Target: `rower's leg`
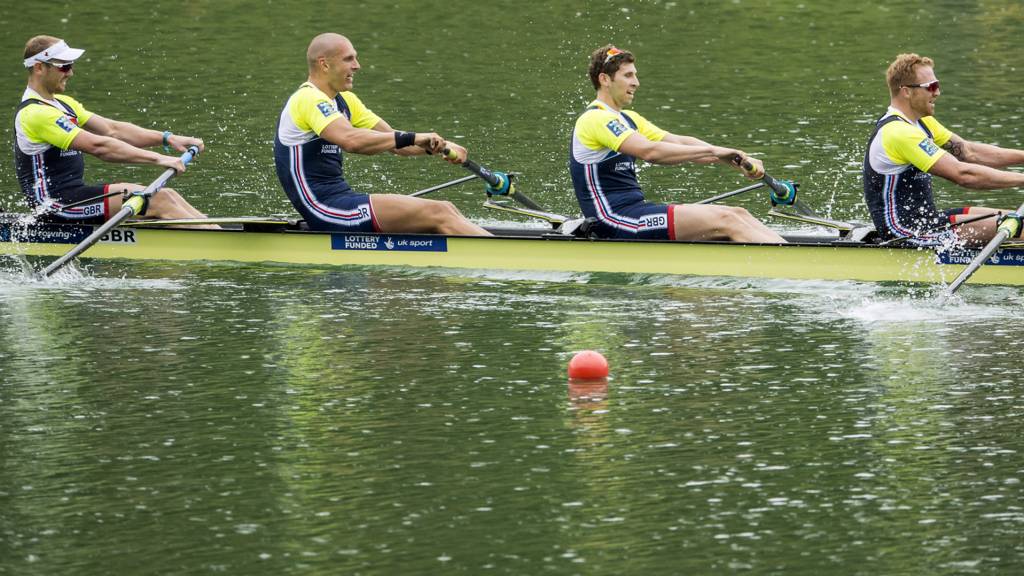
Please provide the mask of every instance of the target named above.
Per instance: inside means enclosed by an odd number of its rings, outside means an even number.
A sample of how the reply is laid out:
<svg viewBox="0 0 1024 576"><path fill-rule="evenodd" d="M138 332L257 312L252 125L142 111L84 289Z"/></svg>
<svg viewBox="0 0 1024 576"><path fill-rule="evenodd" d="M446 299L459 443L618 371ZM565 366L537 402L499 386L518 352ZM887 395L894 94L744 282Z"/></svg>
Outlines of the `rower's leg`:
<svg viewBox="0 0 1024 576"><path fill-rule="evenodd" d="M491 235L486 230L465 218L452 203L394 194L372 194L370 199L375 217L382 232L432 233L451 235Z"/></svg>
<svg viewBox="0 0 1024 576"><path fill-rule="evenodd" d="M194 208L179 194L174 189L164 187L150 197L145 217L157 219L199 219L206 218L206 215ZM145 186L129 183L117 183L109 185L109 191L119 191L123 194L144 190ZM112 214L121 209L122 202L122 196L116 195L110 198L110 206ZM190 228L218 229L221 227L214 225L197 225Z"/></svg>
<svg viewBox="0 0 1024 576"><path fill-rule="evenodd" d="M999 217L993 217L963 224L955 227L957 235L969 245L979 247L988 243L995 235ZM996 214L1012 212L1012 210L987 208L983 207L969 207L967 213L954 215L950 217L952 225L964 220L971 220L980 216L990 214Z"/></svg>
<svg viewBox="0 0 1024 576"><path fill-rule="evenodd" d="M676 240L728 240L738 242L767 243L786 243L783 238L754 217L745 209L737 207L703 204L674 205L674 216L675 236Z"/></svg>

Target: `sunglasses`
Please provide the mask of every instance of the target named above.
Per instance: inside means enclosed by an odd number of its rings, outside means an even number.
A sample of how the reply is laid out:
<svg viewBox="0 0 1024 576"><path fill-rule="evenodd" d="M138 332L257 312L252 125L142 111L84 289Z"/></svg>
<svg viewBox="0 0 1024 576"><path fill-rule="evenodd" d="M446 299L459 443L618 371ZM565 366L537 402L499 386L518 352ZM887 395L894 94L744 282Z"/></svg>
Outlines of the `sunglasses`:
<svg viewBox="0 0 1024 576"><path fill-rule="evenodd" d="M605 64L609 63L613 58L623 53L623 51L613 47L608 49L604 63Z"/></svg>
<svg viewBox="0 0 1024 576"><path fill-rule="evenodd" d="M66 74L67 73L72 71L73 66L73 62L64 63L60 64L56 64L48 62L46 62L47 65L57 69Z"/></svg>
<svg viewBox="0 0 1024 576"><path fill-rule="evenodd" d="M938 80L934 80L929 82L918 84L904 85L904 87L915 88L921 88L926 89L930 93L934 94L938 92L940 88L940 84Z"/></svg>

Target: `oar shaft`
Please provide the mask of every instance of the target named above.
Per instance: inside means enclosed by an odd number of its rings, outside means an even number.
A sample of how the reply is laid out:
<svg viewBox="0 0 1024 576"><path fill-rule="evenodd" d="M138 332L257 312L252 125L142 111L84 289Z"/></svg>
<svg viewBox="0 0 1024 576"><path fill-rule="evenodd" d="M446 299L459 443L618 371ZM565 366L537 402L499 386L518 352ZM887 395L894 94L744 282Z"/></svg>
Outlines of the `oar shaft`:
<svg viewBox="0 0 1024 576"><path fill-rule="evenodd" d="M466 159L464 163L462 164L464 168L479 177L492 186L496 187L500 187L502 183L499 177L486 168L481 166L472 160Z"/></svg>
<svg viewBox="0 0 1024 576"><path fill-rule="evenodd" d="M508 194L514 199L530 209L540 211L544 211L544 208L520 191L514 189Z"/></svg>
<svg viewBox="0 0 1024 576"><path fill-rule="evenodd" d="M464 168L484 180L490 187L487 194L495 193L501 195L507 195L530 209L544 212L543 208L529 197L522 193L517 191L508 174L502 173L496 173L467 158L462 164ZM454 154L451 150L445 149L444 153L446 157L452 158Z"/></svg>
<svg viewBox="0 0 1024 576"><path fill-rule="evenodd" d="M766 185L764 182L760 182L732 191L723 193L715 196L698 201L696 204L707 204L714 203L727 198L760 188Z"/></svg>
<svg viewBox="0 0 1024 576"><path fill-rule="evenodd" d="M500 177L472 160L467 158L462 164L464 168L482 179L494 188L499 188L505 184ZM453 160L457 158L457 154L451 149L445 148L444 153L445 157Z"/></svg>
<svg viewBox="0 0 1024 576"><path fill-rule="evenodd" d="M466 182L478 177L475 175L469 175L451 181L434 186L409 194L410 197L418 197L440 190Z"/></svg>

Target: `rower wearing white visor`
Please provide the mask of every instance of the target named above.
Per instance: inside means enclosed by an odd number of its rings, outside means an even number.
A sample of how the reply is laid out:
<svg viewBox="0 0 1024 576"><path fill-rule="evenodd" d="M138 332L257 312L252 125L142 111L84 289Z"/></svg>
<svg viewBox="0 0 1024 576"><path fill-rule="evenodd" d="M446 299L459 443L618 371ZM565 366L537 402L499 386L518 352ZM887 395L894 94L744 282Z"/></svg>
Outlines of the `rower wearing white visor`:
<svg viewBox="0 0 1024 576"><path fill-rule="evenodd" d="M143 190L146 186L130 183L109 183L87 184L84 179L84 152L109 162L156 165L181 172L186 169L180 158L169 155L173 150L181 152L193 145L203 149L202 139L142 128L131 123L109 119L91 112L75 99L65 94L68 80L74 75L74 66L85 50L70 47L65 41L51 36L42 35L31 38L25 45L24 65L28 73L28 82L15 116L15 160L17 177L28 205L37 215L49 219L93 224L101 223L120 210L123 199L132 193ZM150 198L143 216L151 218L206 218L172 189L164 188ZM163 145L164 154L142 149Z"/></svg>

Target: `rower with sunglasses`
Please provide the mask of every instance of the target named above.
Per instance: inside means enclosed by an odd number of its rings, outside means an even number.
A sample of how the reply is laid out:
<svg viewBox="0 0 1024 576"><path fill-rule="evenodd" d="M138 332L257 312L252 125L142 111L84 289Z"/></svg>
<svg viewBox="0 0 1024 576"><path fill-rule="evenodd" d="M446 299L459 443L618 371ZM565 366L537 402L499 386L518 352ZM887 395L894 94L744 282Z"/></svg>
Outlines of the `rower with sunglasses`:
<svg viewBox="0 0 1024 576"><path fill-rule="evenodd" d="M65 41L51 36L40 35L30 39L25 46L24 65L28 73L28 83L15 117L15 159L17 176L28 205L47 219L93 224L101 223L120 210L123 199L133 192L144 190L145 186L129 183L85 184L83 151L109 162L156 165L181 172L186 169L180 158L141 149L162 145L167 153L172 149L182 152L193 145L203 149L203 140L142 128L130 123L108 119L85 109L77 100L64 94L68 79L74 75L73 64L85 51L69 47ZM173 189L164 188L150 197L143 215L152 218L205 218Z"/></svg>
<svg viewBox="0 0 1024 576"><path fill-rule="evenodd" d="M962 241L972 245L984 245L994 236L998 220L995 216L1013 211L970 206L939 210L934 203L931 181L932 173L964 187L975 189L1000 189L1024 186L1024 174L996 169L1024 163L1024 151L964 140L938 122L934 117L935 103L941 92L932 59L911 53L898 55L888 68L886 76L891 98L889 109L876 124L869 141L863 167L864 196L876 228L883 240L901 239L922 245L945 244Z"/></svg>
<svg viewBox="0 0 1024 576"><path fill-rule="evenodd" d="M738 169L750 178L759 178L764 174L761 162L736 149L715 146L694 137L673 134L659 128L635 112L624 109L632 103L639 82L633 54L609 45L592 52L590 60L589 76L597 96L577 120L570 145L569 167L577 198L584 215L596 220L594 230L598 236L610 238L674 240L728 240L742 242L780 243L786 241L742 208L709 204L665 204L647 202L636 177L635 158L656 164L673 165L689 162L704 164L720 163Z"/></svg>

